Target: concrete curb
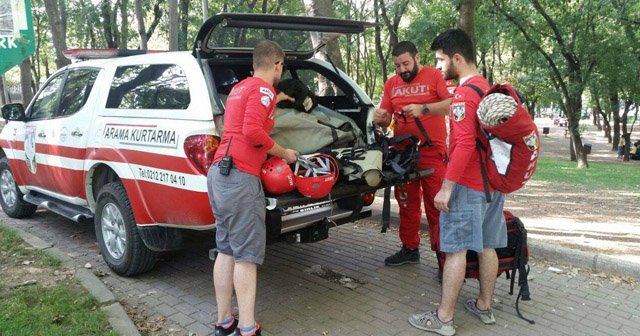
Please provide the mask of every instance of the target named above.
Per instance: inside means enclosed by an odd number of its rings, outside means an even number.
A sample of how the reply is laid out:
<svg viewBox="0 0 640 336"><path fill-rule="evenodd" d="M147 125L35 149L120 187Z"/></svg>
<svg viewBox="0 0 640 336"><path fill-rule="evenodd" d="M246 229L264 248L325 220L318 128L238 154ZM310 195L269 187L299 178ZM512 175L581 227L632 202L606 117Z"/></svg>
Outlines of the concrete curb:
<svg viewBox="0 0 640 336"><path fill-rule="evenodd" d="M114 331L123 336L140 336L139 332L125 310L105 284L103 283L90 271L81 266L75 265L72 259L50 243L48 243L37 237L31 234L16 228L0 224L12 230L15 230L23 240L37 250L41 250L61 260L65 267L76 269L76 277L79 281L99 303L102 311L106 313L109 322Z"/></svg>
<svg viewBox="0 0 640 336"><path fill-rule="evenodd" d="M555 262L572 265L577 267L590 269L596 272L603 272L617 275L628 276L640 279L640 264L616 258L603 254L584 251L547 243L538 239L528 238L528 242L530 250L530 255L534 257L540 257ZM427 231L428 227L426 223L422 221L421 226L421 231ZM396 221L392 221L392 227L397 227L399 219L395 215ZM390 218L394 218L393 212Z"/></svg>
<svg viewBox="0 0 640 336"><path fill-rule="evenodd" d="M640 279L640 264L619 259L603 254L588 252L547 243L534 239L528 239L530 251L530 255L534 257L539 257L561 263L565 263L582 268L589 268L596 272L602 272L632 277Z"/></svg>

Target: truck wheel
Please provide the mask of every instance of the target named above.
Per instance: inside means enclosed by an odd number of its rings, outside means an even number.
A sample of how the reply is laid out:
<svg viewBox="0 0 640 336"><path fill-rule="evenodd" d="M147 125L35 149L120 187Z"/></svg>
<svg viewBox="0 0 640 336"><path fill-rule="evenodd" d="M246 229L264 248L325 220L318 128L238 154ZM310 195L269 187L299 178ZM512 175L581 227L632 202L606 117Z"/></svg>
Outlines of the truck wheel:
<svg viewBox="0 0 640 336"><path fill-rule="evenodd" d="M23 200L23 194L17 186L12 172L9 166L7 157L3 157L0 161L0 191L1 195L0 200L0 204L5 213L10 217L15 218L23 218L31 216L36 211L37 207L36 205L29 203Z"/></svg>
<svg viewBox="0 0 640 336"><path fill-rule="evenodd" d="M151 269L156 263L158 254L148 249L140 237L127 194L121 182L113 182L103 186L99 191L95 216L95 226L96 234L103 258L110 268L119 275L128 276L143 273Z"/></svg>

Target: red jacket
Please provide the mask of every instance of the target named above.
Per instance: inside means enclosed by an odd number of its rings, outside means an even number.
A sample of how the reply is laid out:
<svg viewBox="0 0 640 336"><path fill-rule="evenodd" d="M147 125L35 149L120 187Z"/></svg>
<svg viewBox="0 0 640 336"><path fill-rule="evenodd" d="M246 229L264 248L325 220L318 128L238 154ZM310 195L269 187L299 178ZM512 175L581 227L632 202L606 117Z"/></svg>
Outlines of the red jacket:
<svg viewBox="0 0 640 336"><path fill-rule="evenodd" d="M417 75L411 82L407 83L397 74L390 78L384 85L384 91L380 108L385 110L392 115L396 123L394 127L394 135L412 134L424 141L424 138L413 118L401 115L403 107L410 104L423 104L439 102L451 96L447 89L447 85L440 71L432 67L423 66ZM434 147L422 147L421 152L421 159L418 164L418 168L428 168L430 160L443 160L446 152L446 126L444 117L432 115L424 115L420 119Z"/></svg>
<svg viewBox="0 0 640 336"><path fill-rule="evenodd" d="M480 164L480 157L476 147L476 139L481 134L477 115L477 111L481 98L476 91L469 87L464 86L467 84L472 84L476 86L486 93L489 88L489 84L485 78L479 75L475 75L456 88L450 108L450 131L449 162L445 178L475 190L480 191L484 191Z"/></svg>
<svg viewBox="0 0 640 336"><path fill-rule="evenodd" d="M232 157L234 166L245 173L260 176L260 169L266 158L266 152L274 146L274 141L270 138L269 133L274 125L274 116L276 101L276 91L272 85L257 77L249 77L234 86L227 99L224 120L224 129L221 144L214 157L214 162L221 160L229 147L228 155Z"/></svg>

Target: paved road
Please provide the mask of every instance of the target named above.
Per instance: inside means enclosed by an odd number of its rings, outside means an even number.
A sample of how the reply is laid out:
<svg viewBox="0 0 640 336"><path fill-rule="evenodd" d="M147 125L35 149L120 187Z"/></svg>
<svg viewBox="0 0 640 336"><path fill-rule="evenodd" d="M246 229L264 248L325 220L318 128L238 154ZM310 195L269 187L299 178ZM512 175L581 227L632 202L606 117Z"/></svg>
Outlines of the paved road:
<svg viewBox="0 0 640 336"><path fill-rule="evenodd" d="M391 268L383 266L382 260L399 246L396 232L380 234L378 227L366 222L332 229L328 240L313 244L275 244L268 247L265 265L259 268L258 318L270 335L425 335L407 323L407 315L419 310L432 309L439 296L439 286L436 280L436 264L431 253L422 252L422 264ZM110 273L99 255L92 224L77 224L49 212L39 211L32 219L13 220L0 213L0 220L51 242L78 261L78 266L90 262L97 269L108 274L102 279L126 306L148 316L152 320L165 315L172 330L162 330L162 335L208 335L215 312L214 298L211 282L211 263L206 256L213 237L210 233L195 233L187 237L187 248L169 256L151 272L134 278L123 278ZM640 327L640 290L626 283L594 276L585 272L556 274L550 271L545 263L532 266L530 286L533 301L521 302L522 313L536 321L534 326L516 317L513 296L508 295L508 281L501 277L497 285L495 310L498 323L493 326L485 326L467 314L461 302L477 293L477 281L469 280L465 285L457 308L456 323L459 335L637 335ZM313 266L325 268L355 280L348 284L358 286L352 289L308 272Z"/></svg>

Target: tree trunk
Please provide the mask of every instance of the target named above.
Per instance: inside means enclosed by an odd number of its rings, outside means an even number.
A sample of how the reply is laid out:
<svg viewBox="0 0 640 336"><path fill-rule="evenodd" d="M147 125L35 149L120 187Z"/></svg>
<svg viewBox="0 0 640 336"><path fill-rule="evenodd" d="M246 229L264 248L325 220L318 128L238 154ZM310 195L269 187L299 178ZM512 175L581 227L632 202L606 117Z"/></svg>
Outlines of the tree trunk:
<svg viewBox="0 0 640 336"><path fill-rule="evenodd" d="M623 158L624 161L629 161L630 157L629 156L630 147L631 143L630 138L630 134L627 130L627 121L628 113L633 102L628 100L624 102L624 110L623 114L621 118L621 125L622 137L624 138L625 142Z"/></svg>
<svg viewBox="0 0 640 336"><path fill-rule="evenodd" d="M63 22L60 14L60 10L58 6L58 2L55 0L43 0L45 6L45 10L47 14L52 41L55 50L56 58L55 62L58 69L61 68L70 63L70 61L63 56L63 51L67 49L66 38L66 31L62 29L67 24Z"/></svg>
<svg viewBox="0 0 640 336"><path fill-rule="evenodd" d="M102 19L102 23L104 35L106 42L107 48L117 48L117 46L113 30L112 19L112 14L111 5L109 0L103 0L100 5Z"/></svg>
<svg viewBox="0 0 640 336"><path fill-rule="evenodd" d="M205 21L209 18L208 9L208 1L206 0L202 0L202 6L203 18L203 22L207 22Z"/></svg>
<svg viewBox="0 0 640 336"><path fill-rule="evenodd" d="M620 138L620 131L619 100L618 92L614 90L610 95L609 102L608 111L612 117L613 128L612 151L617 151L618 146Z"/></svg>
<svg viewBox="0 0 640 336"><path fill-rule="evenodd" d="M34 56L31 56L34 58L34 62L32 62L34 81L35 86L34 91L35 92L37 91L37 87L40 82L41 75L40 64L40 52L42 40L41 34L42 34L41 24L41 20L40 15L34 12L33 19L34 17L34 25L36 45L35 52Z"/></svg>
<svg viewBox="0 0 640 336"><path fill-rule="evenodd" d="M128 0L120 0L120 6L119 6L121 17L120 16L121 21L120 28L120 39L119 48L127 49L127 43L129 40L128 17L129 17L128 8Z"/></svg>
<svg viewBox="0 0 640 336"><path fill-rule="evenodd" d="M382 68L381 70L383 79L386 83L387 75L387 63L392 49L399 41L398 30L402 17L406 11L408 6L409 0L397 0L393 2L389 9L383 0L377 0L373 3L378 5L377 9L375 13L377 24L379 15L382 19L382 21L386 28L389 35L386 54L383 55L382 48L382 41L376 41L376 49L380 48L380 51L376 50L381 61ZM376 34L377 34L376 38L380 38L380 29L376 27L377 31ZM393 11L393 16L389 18L388 9Z"/></svg>
<svg viewBox="0 0 640 336"><path fill-rule="evenodd" d="M6 98L6 95L4 81L4 76L0 76L0 106L3 105L7 104L8 102Z"/></svg>
<svg viewBox="0 0 640 336"><path fill-rule="evenodd" d="M571 149L574 153L571 154L572 160L574 159L573 155L575 155L575 161L577 161L577 168L587 168L589 167L586 154L585 154L579 129L579 123L581 114L582 102L581 98L582 92L577 92L573 91L566 102L567 110L568 129L571 137ZM571 79L571 74L569 76Z"/></svg>
<svg viewBox="0 0 640 336"><path fill-rule="evenodd" d="M31 74L31 63L30 58L25 59L20 65L21 92L23 104L26 108L33 97L32 84L33 80Z"/></svg>
<svg viewBox="0 0 640 336"><path fill-rule="evenodd" d="M600 115L598 111L594 108L592 112L593 121L593 125L596 126L598 131L602 131L602 125L600 119Z"/></svg>
<svg viewBox="0 0 640 336"><path fill-rule="evenodd" d="M118 12L119 4L121 0L116 0L116 1L114 5L113 10L110 11L111 15L110 21L111 23L111 28L113 35L113 40L114 46L115 48L119 48L121 44L120 34L117 22L118 22Z"/></svg>
<svg viewBox="0 0 640 336"><path fill-rule="evenodd" d="M35 56L30 57L31 60L30 65L31 69L30 70L32 75L31 86L31 91L35 93L39 89L38 84L39 80L37 67L36 68L37 59L39 59Z"/></svg>
<svg viewBox="0 0 640 336"><path fill-rule="evenodd" d="M535 99L530 99L525 101L525 103L527 110L532 118L533 119L535 120L536 116L535 107L536 109L537 98Z"/></svg>
<svg viewBox="0 0 640 336"><path fill-rule="evenodd" d="M177 5L178 0L168 0L168 14L169 36L169 50L174 51L178 50L178 32L179 26L178 7L178 3Z"/></svg>
<svg viewBox="0 0 640 336"><path fill-rule="evenodd" d="M460 0L460 6L459 10L460 16L460 28L467 33L470 37L475 47L474 22L475 0Z"/></svg>
<svg viewBox="0 0 640 336"><path fill-rule="evenodd" d="M158 0L156 4L155 3L153 11L154 15L154 18L151 24L150 24L146 34L147 40L151 38L163 15L163 12L161 6L164 0Z"/></svg>
<svg viewBox="0 0 640 336"><path fill-rule="evenodd" d="M331 0L304 0L305 9L308 16L334 17L334 14ZM339 69L344 69L344 66L337 41L333 41L328 43L325 49L326 52L319 51L316 55L318 58L330 61ZM318 95L327 95L333 90L333 94L339 94L337 87L333 87L323 78L318 84ZM317 46L319 42L319 35L312 33L311 36L314 46Z"/></svg>
<svg viewBox="0 0 640 336"><path fill-rule="evenodd" d="M179 50L188 50L188 42L189 44L188 35L189 11L189 0L179 0L180 16L180 21L179 44Z"/></svg>
<svg viewBox="0 0 640 336"><path fill-rule="evenodd" d="M376 26L375 27L375 47L377 56L380 61L382 78L383 79L383 83L387 81L388 78L387 73L387 59L383 51L382 41L381 34L382 33L378 15L379 11L379 0L374 0L374 14Z"/></svg>
<svg viewBox="0 0 640 336"><path fill-rule="evenodd" d="M142 3L142 0L134 0L135 14L137 23L138 33L140 37L140 50L148 50L147 41L148 43L146 30L144 22L144 15Z"/></svg>
<svg viewBox="0 0 640 336"><path fill-rule="evenodd" d="M600 115L602 119L602 129L604 132L604 137L608 138L608 143L612 143L611 128L609 115L611 115L604 110L603 111L600 101L600 99L597 94L594 94L595 109Z"/></svg>

